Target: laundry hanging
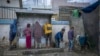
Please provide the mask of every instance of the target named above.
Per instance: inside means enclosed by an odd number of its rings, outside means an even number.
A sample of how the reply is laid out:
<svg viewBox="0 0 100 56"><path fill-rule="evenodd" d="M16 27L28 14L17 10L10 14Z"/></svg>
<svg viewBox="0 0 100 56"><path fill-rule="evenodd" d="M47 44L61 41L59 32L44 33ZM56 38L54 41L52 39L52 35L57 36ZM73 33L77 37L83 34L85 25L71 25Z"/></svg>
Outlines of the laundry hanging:
<svg viewBox="0 0 100 56"><path fill-rule="evenodd" d="M78 18L79 16L79 10L78 9L74 9L72 14L74 18L75 17Z"/></svg>
<svg viewBox="0 0 100 56"><path fill-rule="evenodd" d="M89 13L93 11L100 5L100 1L98 0L98 1L91 5L87 7L82 9L83 12L85 13Z"/></svg>

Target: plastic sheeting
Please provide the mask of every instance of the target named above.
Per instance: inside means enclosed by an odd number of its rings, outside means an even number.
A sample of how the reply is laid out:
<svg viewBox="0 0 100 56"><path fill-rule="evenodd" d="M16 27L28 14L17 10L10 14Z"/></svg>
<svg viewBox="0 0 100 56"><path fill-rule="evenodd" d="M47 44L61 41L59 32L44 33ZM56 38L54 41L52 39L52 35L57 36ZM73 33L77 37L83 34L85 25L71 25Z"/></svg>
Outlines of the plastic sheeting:
<svg viewBox="0 0 100 56"><path fill-rule="evenodd" d="M99 9L99 5L95 10L90 13L85 13L85 12L82 14L83 18L83 20L85 32L88 36L89 38L89 42L90 42L93 49L96 48L97 51L98 49L98 45L99 41L98 43L99 37L99 11L98 13Z"/></svg>
<svg viewBox="0 0 100 56"><path fill-rule="evenodd" d="M75 3L73 2L82 3L88 3L92 4L97 1L99 0L67 0L67 2L70 2Z"/></svg>
<svg viewBox="0 0 100 56"><path fill-rule="evenodd" d="M94 3L87 7L82 9L83 12L85 13L89 13L93 11L100 5L100 1L98 1Z"/></svg>

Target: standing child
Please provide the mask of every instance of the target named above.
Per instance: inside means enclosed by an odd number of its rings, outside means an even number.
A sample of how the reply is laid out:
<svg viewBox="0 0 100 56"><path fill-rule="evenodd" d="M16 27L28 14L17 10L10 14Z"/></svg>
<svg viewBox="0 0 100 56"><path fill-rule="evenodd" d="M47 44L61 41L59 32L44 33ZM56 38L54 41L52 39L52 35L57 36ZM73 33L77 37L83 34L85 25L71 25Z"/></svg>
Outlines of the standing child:
<svg viewBox="0 0 100 56"><path fill-rule="evenodd" d="M31 48L31 28L30 24L27 24L27 26L24 31L24 33L26 37L26 48L29 48L27 49Z"/></svg>
<svg viewBox="0 0 100 56"><path fill-rule="evenodd" d="M67 50L72 51L73 49L73 47L74 43L73 45L74 33L74 27L71 27L69 31L68 30L68 35L69 45L69 49Z"/></svg>

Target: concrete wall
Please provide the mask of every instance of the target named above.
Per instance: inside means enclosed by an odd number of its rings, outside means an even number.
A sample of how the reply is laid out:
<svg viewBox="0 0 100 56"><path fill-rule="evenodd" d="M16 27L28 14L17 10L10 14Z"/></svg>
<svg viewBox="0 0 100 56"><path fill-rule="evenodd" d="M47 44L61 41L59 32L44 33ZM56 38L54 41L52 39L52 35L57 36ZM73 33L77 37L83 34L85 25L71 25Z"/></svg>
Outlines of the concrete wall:
<svg viewBox="0 0 100 56"><path fill-rule="evenodd" d="M10 3L7 3L7 0L0 0L0 6L13 7L20 7L19 0L10 0Z"/></svg>
<svg viewBox="0 0 100 56"><path fill-rule="evenodd" d="M68 44L68 34L67 34L69 30L70 26L68 25L52 25L52 38L55 43L55 36L57 33L57 32L61 31L62 28L65 27L65 31L66 30L63 37L64 42L67 42Z"/></svg>
<svg viewBox="0 0 100 56"><path fill-rule="evenodd" d="M54 12L59 14L59 6L70 6L81 7L85 7L89 5L89 3L68 3L67 0L52 0L52 7L54 11Z"/></svg>
<svg viewBox="0 0 100 56"><path fill-rule="evenodd" d="M16 9L12 8L0 8L0 18L5 18L12 19L17 18L16 15L15 11L14 10ZM19 0L10 0L10 3L7 3L7 0L0 0L0 6L11 7L16 7L20 8L20 5Z"/></svg>
<svg viewBox="0 0 100 56"><path fill-rule="evenodd" d="M11 25L1 25L0 23L0 43L1 41L0 45L3 45L1 44L5 45L9 45L9 32L10 28L9 30L10 26ZM3 42L2 39L4 36L5 38L5 40Z"/></svg>
<svg viewBox="0 0 100 56"><path fill-rule="evenodd" d="M65 6L67 2L66 0L52 0L52 7L55 12L55 13L59 13L59 6Z"/></svg>
<svg viewBox="0 0 100 56"><path fill-rule="evenodd" d="M67 19L64 19L64 18L71 18L67 16L62 16L64 17L63 19L61 19L60 15L59 8L63 6L63 7L85 7L89 5L89 3L68 3L67 0L53 0L52 3L53 6L52 6L52 10L59 15L57 19L59 20L67 20ZM69 19L68 19L69 20Z"/></svg>
<svg viewBox="0 0 100 56"><path fill-rule="evenodd" d="M67 3L67 1L66 0L52 0L52 9L55 13L59 14L59 6L76 6L76 7L84 7L84 6L90 5L88 3L85 3L86 4L82 3L81 5L80 3ZM1 0L1 2L0 2L0 6L7 6L7 7L20 7L21 6L21 3L20 3L21 1L20 0L10 0L12 2L8 4L6 1L6 0ZM9 11L9 9L4 9L4 11L3 11L0 9L0 13L1 13L0 18L7 18L8 17L8 18L11 18L12 17L13 18L13 17L16 18L15 12L11 10ZM7 10L8 10L9 15L7 15ZM12 17L12 14L14 14L14 16ZM55 17L58 19L58 16ZM80 4L80 5L79 4ZM2 12L1 11L2 11ZM10 12L11 11L11 12Z"/></svg>
<svg viewBox="0 0 100 56"><path fill-rule="evenodd" d="M19 15L18 20L18 26L19 28L23 28L23 30L26 26L28 22L29 23L32 25L35 24L36 21L38 21L42 27L47 21L48 23L50 19L50 15L45 15L33 14L22 14L24 15Z"/></svg>
<svg viewBox="0 0 100 56"><path fill-rule="evenodd" d="M71 21L71 26L75 27L74 28L75 37L78 35L84 35L84 28L83 21L82 17L78 18L76 18L72 16L70 17Z"/></svg>
<svg viewBox="0 0 100 56"><path fill-rule="evenodd" d="M82 17L77 18L72 16L72 10L79 8L80 7L75 7L65 6L61 6L59 11L60 15L59 13L59 19L62 20L66 20L70 21L70 26L73 26L75 29L75 38L76 36L77 35L83 35L84 34L84 30L83 21Z"/></svg>
<svg viewBox="0 0 100 56"><path fill-rule="evenodd" d="M0 23L0 32L3 32L1 33L0 34L0 38L1 40L4 36L8 38L6 39L9 39L9 32L10 28L9 30L10 26L8 25L1 25Z"/></svg>
<svg viewBox="0 0 100 56"><path fill-rule="evenodd" d="M23 31L28 23L30 23L33 29L34 26L33 26L36 22L37 20L40 24L42 28L43 26L47 21L48 23L50 19L50 15L44 15L34 14L36 15L30 14L25 14L27 15L23 14L25 15L20 15L18 19L18 29L20 33L20 34L24 32ZM22 37L24 37L23 35ZM20 35L20 37L21 37L21 36Z"/></svg>

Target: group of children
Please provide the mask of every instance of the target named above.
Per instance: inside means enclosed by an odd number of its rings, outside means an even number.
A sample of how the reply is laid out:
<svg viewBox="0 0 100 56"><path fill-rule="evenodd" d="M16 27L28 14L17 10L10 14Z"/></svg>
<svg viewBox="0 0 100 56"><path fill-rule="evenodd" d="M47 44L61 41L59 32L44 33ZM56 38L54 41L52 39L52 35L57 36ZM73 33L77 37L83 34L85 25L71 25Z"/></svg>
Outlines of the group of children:
<svg viewBox="0 0 100 56"><path fill-rule="evenodd" d="M75 38L74 33L74 27L71 27L67 34L68 34L68 42L69 40L68 45L68 51L73 51L74 48L73 48L75 44L74 42ZM64 27L62 30L61 28L61 31L56 34L55 37L56 47L59 48L60 47L60 43L63 42L63 35L65 31ZM87 38L84 34L84 36L79 35L77 40L75 41L77 41L81 48L81 50L84 50L85 48L88 44L87 43Z"/></svg>

